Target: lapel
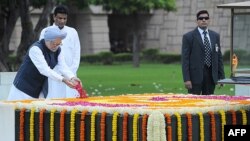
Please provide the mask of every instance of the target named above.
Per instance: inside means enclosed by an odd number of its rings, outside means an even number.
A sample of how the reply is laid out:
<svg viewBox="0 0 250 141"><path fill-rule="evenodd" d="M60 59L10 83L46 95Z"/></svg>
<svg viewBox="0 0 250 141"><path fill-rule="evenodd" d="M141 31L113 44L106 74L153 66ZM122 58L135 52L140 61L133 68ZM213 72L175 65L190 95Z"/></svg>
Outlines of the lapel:
<svg viewBox="0 0 250 141"><path fill-rule="evenodd" d="M210 30L208 30L210 39L211 44L210 42L211 46L211 48L212 52L213 52L215 44L215 42L216 40L214 35L212 31Z"/></svg>
<svg viewBox="0 0 250 141"><path fill-rule="evenodd" d="M205 51L203 42L202 38L198 29L198 28L199 27L195 28L194 32L194 36L198 41L200 45L199 45L203 51Z"/></svg>

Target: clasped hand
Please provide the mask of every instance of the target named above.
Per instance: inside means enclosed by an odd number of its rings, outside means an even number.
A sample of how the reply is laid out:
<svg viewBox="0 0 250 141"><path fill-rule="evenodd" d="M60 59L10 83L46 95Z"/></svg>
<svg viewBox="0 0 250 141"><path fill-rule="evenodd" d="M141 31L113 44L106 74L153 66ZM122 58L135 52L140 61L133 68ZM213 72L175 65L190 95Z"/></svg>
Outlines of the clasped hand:
<svg viewBox="0 0 250 141"><path fill-rule="evenodd" d="M63 82L68 86L71 88L75 88L78 83L80 83L81 87L82 85L82 83L80 79L76 77L73 77L70 79L63 78L62 82Z"/></svg>

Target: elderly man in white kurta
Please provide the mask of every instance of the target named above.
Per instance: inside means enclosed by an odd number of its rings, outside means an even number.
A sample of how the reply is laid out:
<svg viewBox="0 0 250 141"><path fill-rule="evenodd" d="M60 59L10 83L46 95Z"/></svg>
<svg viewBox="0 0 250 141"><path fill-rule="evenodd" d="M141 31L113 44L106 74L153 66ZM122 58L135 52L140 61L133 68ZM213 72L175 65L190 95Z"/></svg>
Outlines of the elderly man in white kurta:
<svg viewBox="0 0 250 141"><path fill-rule="evenodd" d="M62 30L63 31L67 33L67 37L66 38L62 40L61 50L64 57L66 63L72 72L76 75L80 62L80 58L81 50L80 43L77 31L73 28L65 25L67 21L68 11L68 10L65 6L61 5L55 8L54 13L54 24L51 26L56 26ZM49 79L48 80L48 94L47 98L72 98L77 97L78 93L75 89L72 89L67 86L63 83ZM40 37L40 39L42 39L44 35L46 28L42 30ZM59 67L55 66L54 70L58 72L58 68Z"/></svg>

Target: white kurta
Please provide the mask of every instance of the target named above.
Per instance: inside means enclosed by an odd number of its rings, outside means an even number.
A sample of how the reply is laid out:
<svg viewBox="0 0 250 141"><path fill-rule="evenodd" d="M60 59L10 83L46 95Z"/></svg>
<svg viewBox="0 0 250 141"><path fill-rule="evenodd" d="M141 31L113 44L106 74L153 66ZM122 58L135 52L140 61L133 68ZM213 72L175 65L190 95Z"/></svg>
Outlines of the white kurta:
<svg viewBox="0 0 250 141"><path fill-rule="evenodd" d="M81 52L80 43L77 31L73 28L72 27L64 26L64 28L60 30L62 30L67 33L67 34L66 38L62 40L62 42L61 51L64 57L66 65L69 67L72 72L76 75L80 62L80 56ZM78 92L74 89L72 89L63 83L61 82L55 81L51 79L48 79L48 93L47 98L69 98L76 97L77 94L78 96ZM46 29L47 28L43 29L41 33L40 38L41 40L44 36L44 33ZM54 69L57 72L59 72L57 64ZM55 24L51 26L56 26Z"/></svg>
<svg viewBox="0 0 250 141"><path fill-rule="evenodd" d="M69 79L76 76L75 75L70 69L69 69L64 60L64 56L61 52L58 57L58 62L57 66L58 72L55 71L51 69L48 65L40 48L36 46L34 46L30 48L28 52L31 59L31 60L38 70L42 75L46 76L51 79L58 82L62 82L64 76ZM30 99L34 99L34 98L16 88L14 85L12 85L9 95L7 99L8 100L19 100ZM39 98L43 98L43 93L40 93L40 94ZM59 72L61 73L58 73Z"/></svg>

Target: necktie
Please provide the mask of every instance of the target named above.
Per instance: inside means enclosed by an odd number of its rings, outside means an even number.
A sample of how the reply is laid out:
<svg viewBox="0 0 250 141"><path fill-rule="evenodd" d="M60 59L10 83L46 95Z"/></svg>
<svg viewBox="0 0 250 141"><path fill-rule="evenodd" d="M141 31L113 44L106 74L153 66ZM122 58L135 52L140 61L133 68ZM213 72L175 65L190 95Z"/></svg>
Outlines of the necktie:
<svg viewBox="0 0 250 141"><path fill-rule="evenodd" d="M209 41L207 35L207 31L205 31L203 32L204 36L204 41L205 53L205 57L204 61L206 62L204 62L209 68L211 65L211 50Z"/></svg>

